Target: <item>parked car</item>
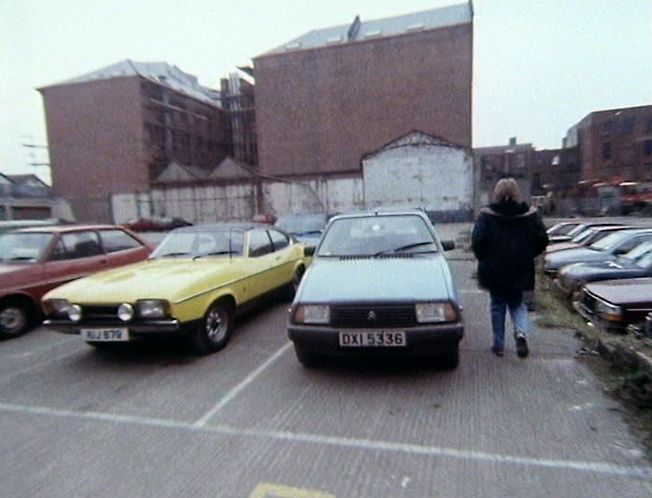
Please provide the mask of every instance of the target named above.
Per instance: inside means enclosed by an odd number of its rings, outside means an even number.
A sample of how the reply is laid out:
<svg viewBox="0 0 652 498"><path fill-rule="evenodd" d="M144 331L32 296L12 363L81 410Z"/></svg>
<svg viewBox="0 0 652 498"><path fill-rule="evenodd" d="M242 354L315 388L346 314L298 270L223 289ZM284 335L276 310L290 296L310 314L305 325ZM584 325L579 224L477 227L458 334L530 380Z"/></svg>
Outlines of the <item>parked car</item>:
<svg viewBox="0 0 652 498"><path fill-rule="evenodd" d="M570 231L564 234L557 234L549 235L549 242L550 244L562 242L566 242L571 240L582 232L589 228L600 226L615 225L615 223L608 221L602 221L598 222L583 222L576 226Z"/></svg>
<svg viewBox="0 0 652 498"><path fill-rule="evenodd" d="M617 279L635 278L652 276L652 240L639 245L627 253L611 261L584 263L577 263L563 267L559 272L555 282L557 289L563 297L570 298L585 284L589 282Z"/></svg>
<svg viewBox="0 0 652 498"><path fill-rule="evenodd" d="M147 232L168 231L177 228L188 226L192 226L192 223L178 217L153 217L149 218L139 218L130 220L122 225L135 232Z"/></svg>
<svg viewBox="0 0 652 498"><path fill-rule="evenodd" d="M637 279L611 280L587 284L582 290L579 300L575 302L575 308L583 317L595 325L614 331L626 331L629 326L644 327L647 315L652 311L652 278L635 278Z"/></svg>
<svg viewBox="0 0 652 498"><path fill-rule="evenodd" d="M326 226L328 219L328 215L321 213L316 214L298 214L283 216L276 221L275 225L280 228L300 242L306 245L317 245Z"/></svg>
<svg viewBox="0 0 652 498"><path fill-rule="evenodd" d="M617 225L611 226L607 225L588 228L569 241L567 242L560 242L547 245L545 252L547 254L560 250L571 249L583 246L589 246L607 236L615 231L635 228L637 227L622 225Z"/></svg>
<svg viewBox="0 0 652 498"><path fill-rule="evenodd" d="M289 311L288 333L298 359L304 366L313 366L324 356L349 355L435 356L446 367L455 368L459 361L459 342L463 336L464 328L455 285L443 251L454 248L453 241L442 242L425 214L419 210L363 213L336 216L330 221Z"/></svg>
<svg viewBox="0 0 652 498"><path fill-rule="evenodd" d="M0 221L0 233L16 230L22 228L33 227L50 226L62 224L66 224L67 223L57 219L40 219L36 220L6 220Z"/></svg>
<svg viewBox="0 0 652 498"><path fill-rule="evenodd" d="M277 217L273 214L269 213L260 213L253 216L252 221L255 223L269 224L272 225L277 221Z"/></svg>
<svg viewBox="0 0 652 498"><path fill-rule="evenodd" d="M243 224L201 225L177 229L169 233L157 248L148 261L125 268L100 273L57 288L44 296L43 306L47 316L46 326L64 333L80 335L89 344L98 347L150 337L180 335L190 338L198 352L205 354L219 350L227 344L232 333L234 316L259 302L264 297L280 290L288 296L293 295L306 267L304 248L279 229L267 225Z"/></svg>
<svg viewBox="0 0 652 498"><path fill-rule="evenodd" d="M543 267L546 274L550 276L556 276L557 272L564 266L575 263L586 262L597 262L614 260L617 256L625 254L640 244L652 239L652 229L649 228L645 229L629 229L615 232L587 247L582 247L558 251L545 255Z"/></svg>
<svg viewBox="0 0 652 498"><path fill-rule="evenodd" d="M560 236L567 235L571 231L578 226L582 224L582 221L576 220L577 221L566 222L562 222L558 223L547 229L547 233L549 237L556 236Z"/></svg>
<svg viewBox="0 0 652 498"><path fill-rule="evenodd" d="M41 315L40 300L45 293L59 285L95 272L145 260L153 250L152 246L124 228L110 225L63 225L26 228L0 234L0 319L0 339L12 338L22 334L39 321Z"/></svg>

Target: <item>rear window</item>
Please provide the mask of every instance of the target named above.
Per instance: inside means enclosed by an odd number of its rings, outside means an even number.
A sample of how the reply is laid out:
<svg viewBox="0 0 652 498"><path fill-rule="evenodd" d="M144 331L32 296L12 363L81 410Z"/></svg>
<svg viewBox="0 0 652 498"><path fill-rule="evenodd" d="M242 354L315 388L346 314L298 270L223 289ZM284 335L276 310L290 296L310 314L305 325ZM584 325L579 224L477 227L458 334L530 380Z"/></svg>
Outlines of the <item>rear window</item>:
<svg viewBox="0 0 652 498"><path fill-rule="evenodd" d="M143 247L141 243L128 234L120 230L104 230L100 232L100 237L105 250L107 253L111 253L126 250Z"/></svg>

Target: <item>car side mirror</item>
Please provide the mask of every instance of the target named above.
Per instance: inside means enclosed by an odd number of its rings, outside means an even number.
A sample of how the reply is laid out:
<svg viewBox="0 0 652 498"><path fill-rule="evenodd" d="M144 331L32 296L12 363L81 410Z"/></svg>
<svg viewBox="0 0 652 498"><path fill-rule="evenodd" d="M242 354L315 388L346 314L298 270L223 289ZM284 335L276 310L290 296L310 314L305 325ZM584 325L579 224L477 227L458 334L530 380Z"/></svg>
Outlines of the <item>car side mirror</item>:
<svg viewBox="0 0 652 498"><path fill-rule="evenodd" d="M449 251L455 249L455 242L451 240L444 240L446 241L442 241L442 247L444 251Z"/></svg>
<svg viewBox="0 0 652 498"><path fill-rule="evenodd" d="M304 246L304 257L309 257L314 255L316 247L312 245L307 245L309 246Z"/></svg>

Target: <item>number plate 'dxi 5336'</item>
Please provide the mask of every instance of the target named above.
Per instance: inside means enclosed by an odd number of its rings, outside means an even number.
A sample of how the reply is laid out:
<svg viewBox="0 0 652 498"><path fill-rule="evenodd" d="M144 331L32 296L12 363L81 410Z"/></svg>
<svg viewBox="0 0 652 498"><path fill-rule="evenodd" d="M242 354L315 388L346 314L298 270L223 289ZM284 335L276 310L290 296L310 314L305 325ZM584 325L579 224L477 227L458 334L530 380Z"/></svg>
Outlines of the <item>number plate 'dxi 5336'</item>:
<svg viewBox="0 0 652 498"><path fill-rule="evenodd" d="M342 347L406 347L406 336L404 331L388 331L343 331L339 332L339 345Z"/></svg>

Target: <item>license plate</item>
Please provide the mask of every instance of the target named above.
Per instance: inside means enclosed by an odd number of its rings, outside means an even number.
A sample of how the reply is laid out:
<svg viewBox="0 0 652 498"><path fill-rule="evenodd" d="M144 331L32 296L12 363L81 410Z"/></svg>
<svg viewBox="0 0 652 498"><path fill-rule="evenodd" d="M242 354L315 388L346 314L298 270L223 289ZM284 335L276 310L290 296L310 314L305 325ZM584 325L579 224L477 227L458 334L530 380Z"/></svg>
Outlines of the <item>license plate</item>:
<svg viewBox="0 0 652 498"><path fill-rule="evenodd" d="M81 337L86 341L99 342L123 342L129 340L128 328L98 328L96 329L81 329L80 332Z"/></svg>
<svg viewBox="0 0 652 498"><path fill-rule="evenodd" d="M404 331L357 331L355 332L339 332L339 345L342 347L406 347L406 336Z"/></svg>

